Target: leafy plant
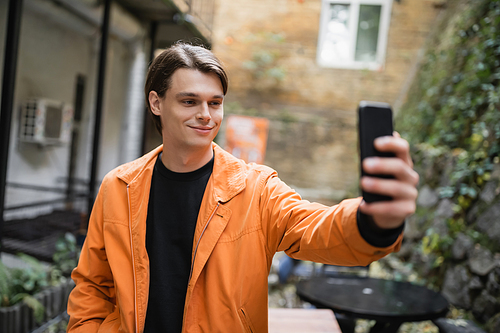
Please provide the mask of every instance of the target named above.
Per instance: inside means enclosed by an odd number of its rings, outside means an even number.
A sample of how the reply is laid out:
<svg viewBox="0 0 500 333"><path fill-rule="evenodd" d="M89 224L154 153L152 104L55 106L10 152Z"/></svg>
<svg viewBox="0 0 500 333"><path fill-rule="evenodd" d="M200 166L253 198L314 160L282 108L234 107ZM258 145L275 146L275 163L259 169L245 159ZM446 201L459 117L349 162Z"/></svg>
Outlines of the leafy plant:
<svg viewBox="0 0 500 333"><path fill-rule="evenodd" d="M72 270L76 267L78 261L79 253L75 236L71 233L67 232L64 236L62 236L57 240L55 245L56 251L53 256L53 260L54 264L52 271L52 275L56 277L59 275L67 277L71 275Z"/></svg>
<svg viewBox="0 0 500 333"><path fill-rule="evenodd" d="M0 260L0 306L5 307L14 305L22 301L30 307L34 312L35 318L37 322L41 322L43 318L44 310L43 306L33 295L49 285L47 271L38 260L25 254L17 254L26 264L26 268L7 268Z"/></svg>

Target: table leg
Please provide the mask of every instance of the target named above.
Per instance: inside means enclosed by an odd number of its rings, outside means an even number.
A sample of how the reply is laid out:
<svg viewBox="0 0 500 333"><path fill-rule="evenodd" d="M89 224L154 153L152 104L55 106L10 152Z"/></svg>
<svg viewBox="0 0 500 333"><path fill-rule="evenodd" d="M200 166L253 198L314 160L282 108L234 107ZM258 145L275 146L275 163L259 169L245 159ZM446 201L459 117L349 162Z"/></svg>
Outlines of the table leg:
<svg viewBox="0 0 500 333"><path fill-rule="evenodd" d="M397 333L398 330L402 323L400 322L376 322L376 324L371 328L370 333Z"/></svg>
<svg viewBox="0 0 500 333"><path fill-rule="evenodd" d="M338 313L334 313L342 333L354 333L355 331L356 323L356 319L353 317L346 315Z"/></svg>

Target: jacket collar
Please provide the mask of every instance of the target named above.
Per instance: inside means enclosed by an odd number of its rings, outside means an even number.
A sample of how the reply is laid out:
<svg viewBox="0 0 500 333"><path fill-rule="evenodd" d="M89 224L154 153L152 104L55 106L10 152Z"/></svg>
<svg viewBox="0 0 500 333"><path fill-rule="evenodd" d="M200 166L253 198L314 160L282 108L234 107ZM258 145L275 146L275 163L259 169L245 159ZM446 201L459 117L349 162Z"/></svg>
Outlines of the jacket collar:
<svg viewBox="0 0 500 333"><path fill-rule="evenodd" d="M221 202L227 202L242 191L245 187L245 181L248 169L246 165L243 161L238 159L218 146L217 144L213 143L214 153L214 167L212 176L214 183L214 194L217 200Z"/></svg>
<svg viewBox="0 0 500 333"><path fill-rule="evenodd" d="M212 180L214 183L214 195L217 201L226 202L230 200L245 188L245 181L247 174L247 168L245 163L224 150L216 144L212 143L214 151L214 167L212 175ZM129 185L138 181L141 183L144 181L143 177L151 177L155 162L158 156L163 150L163 146L161 145L150 152L132 162L120 166L117 171L117 177Z"/></svg>
<svg viewBox="0 0 500 333"><path fill-rule="evenodd" d="M131 162L119 166L116 172L117 177L128 185L138 180L142 181L142 177L146 176L151 175L155 163L158 156L163 150L163 146L161 145L150 152L135 160Z"/></svg>

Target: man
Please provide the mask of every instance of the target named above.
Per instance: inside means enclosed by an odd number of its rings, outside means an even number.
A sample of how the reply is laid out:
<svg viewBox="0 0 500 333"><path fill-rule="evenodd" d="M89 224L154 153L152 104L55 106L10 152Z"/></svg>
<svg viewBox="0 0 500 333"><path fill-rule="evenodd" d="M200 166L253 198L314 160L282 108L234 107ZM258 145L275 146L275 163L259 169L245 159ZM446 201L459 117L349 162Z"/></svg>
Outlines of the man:
<svg viewBox="0 0 500 333"><path fill-rule="evenodd" d="M70 332L267 332L267 278L274 253L282 250L294 258L341 265L366 265L400 248L404 218L414 212L418 176L413 170L407 142L398 136L382 138L375 143L378 150L395 152L396 158L373 158L365 161L363 167L371 174L393 174L395 180L364 178L361 183L366 191L393 196L393 201L368 204L359 199L345 200L332 208L305 201L278 178L276 172L265 166L243 163L212 142L220 127L223 116L223 102L228 86L227 76L220 63L209 50L186 44L177 44L165 51L154 60L147 75L145 90L148 105L163 139L163 145L135 161L121 166L109 173L103 181L94 206L79 263L72 276L77 285L70 296L68 307Z"/></svg>

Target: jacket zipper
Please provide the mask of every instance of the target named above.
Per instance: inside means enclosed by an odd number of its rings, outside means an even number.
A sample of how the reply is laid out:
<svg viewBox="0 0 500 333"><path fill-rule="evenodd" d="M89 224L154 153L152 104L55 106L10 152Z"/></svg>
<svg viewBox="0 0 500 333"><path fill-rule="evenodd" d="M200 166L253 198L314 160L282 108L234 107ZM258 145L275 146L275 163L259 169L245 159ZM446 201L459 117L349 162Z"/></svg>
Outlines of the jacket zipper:
<svg viewBox="0 0 500 333"><path fill-rule="evenodd" d="M205 232L206 229L211 221L217 210L220 205L220 202L218 202L217 205L211 214L206 224L203 229L201 234L197 242L194 253L193 258L191 265L190 273L189 277L188 282L189 283L191 279L194 266L194 264L198 248L200 241Z"/></svg>
<svg viewBox="0 0 500 333"><path fill-rule="evenodd" d="M129 225L130 241L131 249L132 263L133 269L134 291L134 299L135 329L135 333L139 332L138 327L138 320L137 315L138 317L137 304L137 284L136 279L135 262L133 245L132 232L131 206L130 193L129 186L127 183L127 196L128 200L129 216Z"/></svg>

